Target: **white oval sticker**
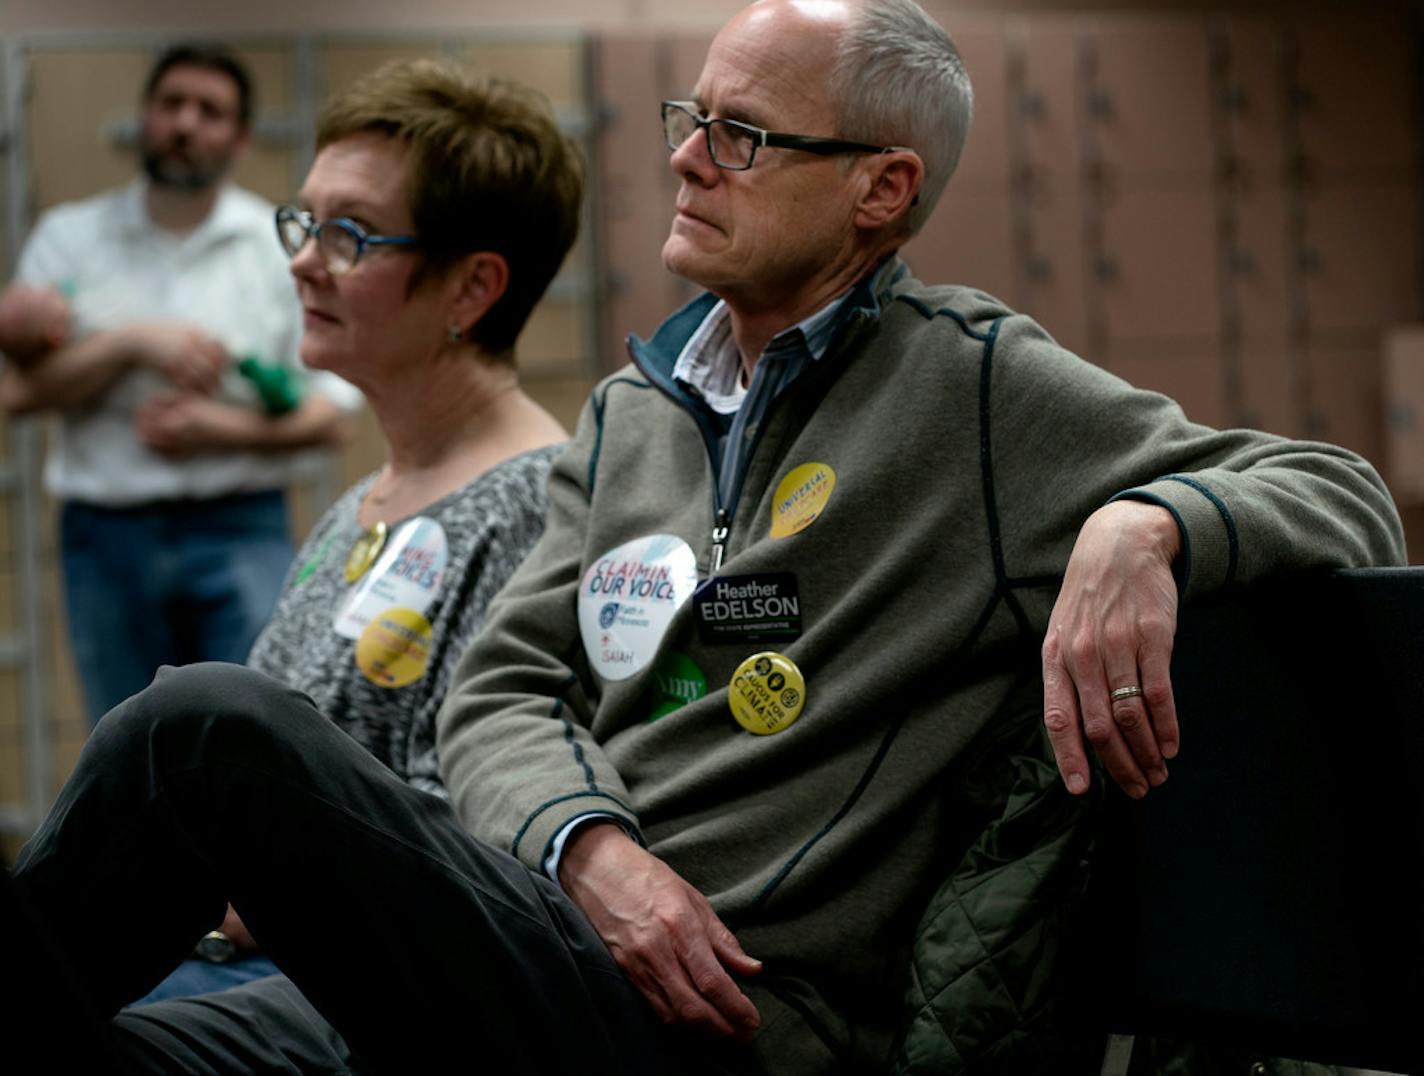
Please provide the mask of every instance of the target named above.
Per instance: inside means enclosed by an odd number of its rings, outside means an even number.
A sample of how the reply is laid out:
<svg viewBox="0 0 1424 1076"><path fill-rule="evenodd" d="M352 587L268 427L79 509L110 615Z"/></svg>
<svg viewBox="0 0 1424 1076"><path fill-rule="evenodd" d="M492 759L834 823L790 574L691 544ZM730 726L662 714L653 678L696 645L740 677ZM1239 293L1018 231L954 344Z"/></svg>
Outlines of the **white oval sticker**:
<svg viewBox="0 0 1424 1076"><path fill-rule="evenodd" d="M371 621L387 610L396 607L422 614L429 608L438 592L448 560L447 538L441 524L426 517L415 517L402 524L388 539L378 560L353 589L334 618L333 627L340 636L357 640Z"/></svg>
<svg viewBox="0 0 1424 1076"><path fill-rule="evenodd" d="M674 535L655 534L630 541L609 551L592 564L581 581L578 594L578 614L582 640L594 670L606 680L627 679L647 666L654 656L676 611L690 598L697 584L696 558L688 544Z"/></svg>

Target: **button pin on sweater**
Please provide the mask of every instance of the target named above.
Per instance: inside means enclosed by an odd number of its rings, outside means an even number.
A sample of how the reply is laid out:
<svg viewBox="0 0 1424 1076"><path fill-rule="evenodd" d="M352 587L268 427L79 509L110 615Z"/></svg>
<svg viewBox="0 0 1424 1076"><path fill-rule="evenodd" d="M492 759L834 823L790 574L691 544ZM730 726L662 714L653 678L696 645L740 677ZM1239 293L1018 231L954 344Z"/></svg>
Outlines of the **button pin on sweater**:
<svg viewBox="0 0 1424 1076"><path fill-rule="evenodd" d="M777 652L765 651L749 657L738 666L729 684L729 706L735 719L743 729L757 735L768 735L783 732L798 720L806 703L806 685L801 671L791 659Z"/></svg>

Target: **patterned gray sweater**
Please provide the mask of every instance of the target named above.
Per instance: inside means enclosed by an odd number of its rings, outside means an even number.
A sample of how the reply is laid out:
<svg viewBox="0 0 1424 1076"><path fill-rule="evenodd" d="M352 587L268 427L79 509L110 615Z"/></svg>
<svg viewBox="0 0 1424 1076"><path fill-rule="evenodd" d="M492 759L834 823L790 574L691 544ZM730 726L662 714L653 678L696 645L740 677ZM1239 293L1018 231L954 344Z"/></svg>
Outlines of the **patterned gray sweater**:
<svg viewBox="0 0 1424 1076"><path fill-rule="evenodd" d="M446 692L455 663L484 622L487 606L543 531L548 468L563 446L553 446L518 455L422 510L419 516L437 523L444 533L448 558L424 615L430 626L422 675L402 686L383 686L364 673L357 660L358 642L335 631L335 623L358 585L345 582L346 558L363 530L356 519L361 500L375 476L371 474L351 488L325 513L306 540L289 571L276 612L255 643L247 664L308 694L321 710L410 785L444 797L434 746L434 715ZM390 521L390 534L396 535L403 521Z"/></svg>

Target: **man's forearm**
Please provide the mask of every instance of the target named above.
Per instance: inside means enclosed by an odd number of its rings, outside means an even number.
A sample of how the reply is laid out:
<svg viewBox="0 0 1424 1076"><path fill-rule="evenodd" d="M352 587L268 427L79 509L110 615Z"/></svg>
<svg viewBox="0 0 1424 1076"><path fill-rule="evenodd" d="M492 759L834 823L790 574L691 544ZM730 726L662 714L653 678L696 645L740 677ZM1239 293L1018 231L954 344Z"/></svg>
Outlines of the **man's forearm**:
<svg viewBox="0 0 1424 1076"><path fill-rule="evenodd" d="M174 447L186 452L213 452L230 451L283 452L313 447L337 446L347 439L352 425L351 419L327 399L310 396L295 409L280 416L270 416L253 407L226 403L200 397L185 397L175 405L177 418L170 417L174 427L162 439L171 439Z"/></svg>
<svg viewBox="0 0 1424 1076"><path fill-rule="evenodd" d="M137 350L122 329L96 333L57 348L25 365L7 364L0 380L0 404L9 414L17 416L48 410L66 410L81 406L104 392L138 360Z"/></svg>
<svg viewBox="0 0 1424 1076"><path fill-rule="evenodd" d="M325 398L309 396L294 410L278 417L270 417L255 411L248 412L253 421L250 427L250 439L244 444L235 444L230 447L278 451L292 450L313 447L337 447L349 440L354 428L353 418Z"/></svg>

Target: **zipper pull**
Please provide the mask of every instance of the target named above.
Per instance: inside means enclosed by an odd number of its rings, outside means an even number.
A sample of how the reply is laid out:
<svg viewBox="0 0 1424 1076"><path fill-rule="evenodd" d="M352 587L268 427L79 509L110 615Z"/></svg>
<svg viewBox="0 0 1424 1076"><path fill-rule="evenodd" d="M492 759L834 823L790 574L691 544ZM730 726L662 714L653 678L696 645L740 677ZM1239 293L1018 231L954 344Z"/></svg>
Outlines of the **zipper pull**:
<svg viewBox="0 0 1424 1076"><path fill-rule="evenodd" d="M715 576L722 566L730 525L730 518L726 508L717 508L715 515L714 525L712 531L712 543L709 576Z"/></svg>

